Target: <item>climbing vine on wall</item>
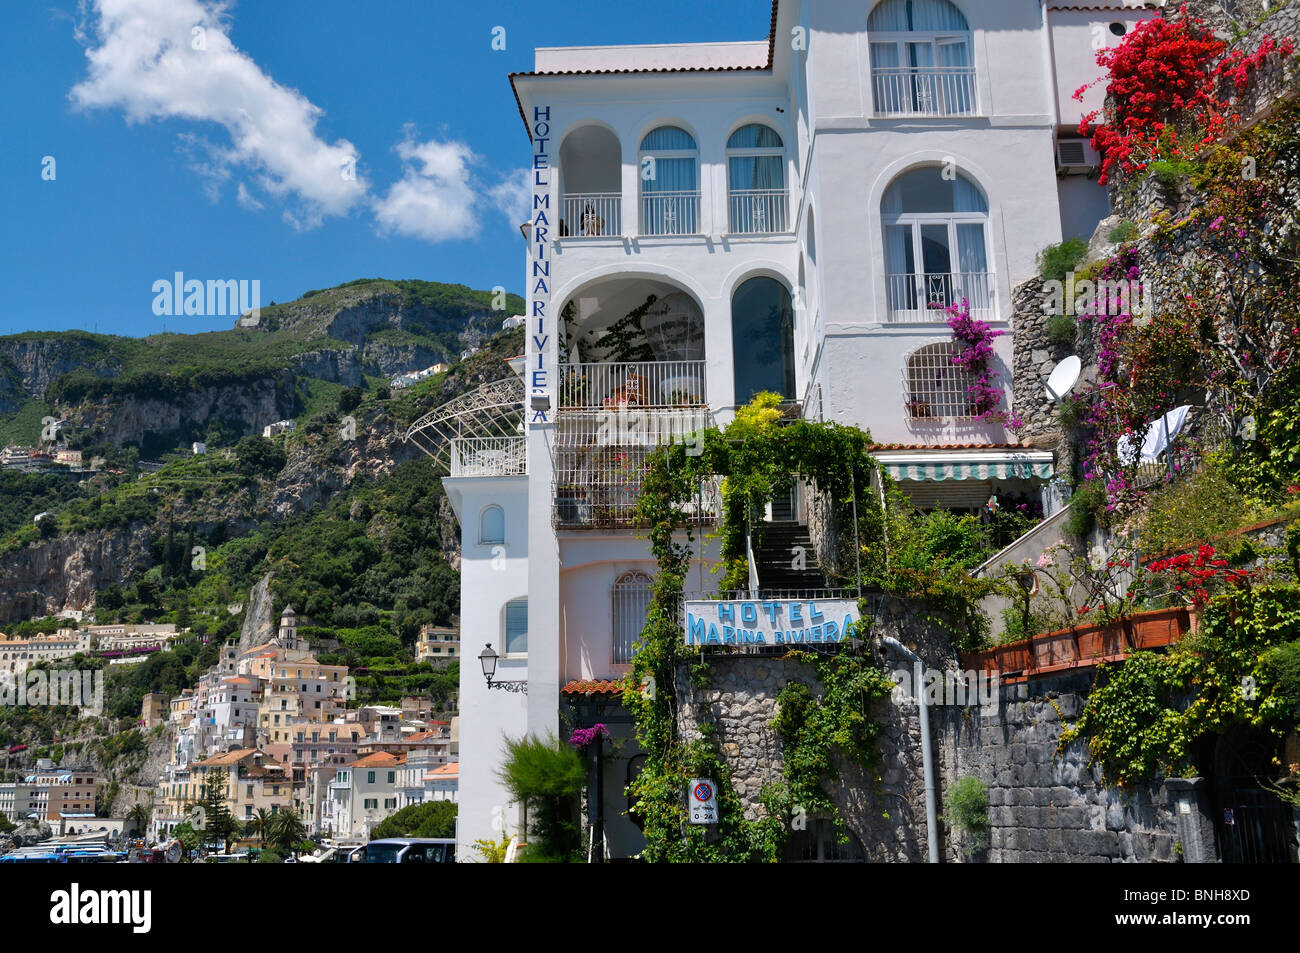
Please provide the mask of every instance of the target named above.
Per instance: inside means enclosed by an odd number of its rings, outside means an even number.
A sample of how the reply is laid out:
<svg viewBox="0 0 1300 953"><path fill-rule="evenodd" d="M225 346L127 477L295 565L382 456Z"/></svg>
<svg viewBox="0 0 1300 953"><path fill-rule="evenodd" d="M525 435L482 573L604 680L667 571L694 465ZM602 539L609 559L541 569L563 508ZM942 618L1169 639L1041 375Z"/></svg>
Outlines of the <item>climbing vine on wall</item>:
<svg viewBox="0 0 1300 953"><path fill-rule="evenodd" d="M1193 760L1193 744L1206 733L1220 733L1237 724L1264 728L1280 736L1300 725L1300 714L1291 700L1292 685L1283 683L1271 661L1273 648L1290 643L1300 629L1300 587L1285 584L1227 593L1209 601L1198 632L1167 653L1135 652L1121 664L1102 666L1098 681L1078 721L1061 733L1061 748L1079 738L1086 738L1092 762L1101 764L1108 778L1122 788L1163 775L1186 776L1198 772Z"/></svg>
<svg viewBox="0 0 1300 953"><path fill-rule="evenodd" d="M777 396L763 393L741 411L725 431L710 428L652 454L647 460L637 515L646 527L657 566L647 618L624 689L623 702L636 718L638 739L647 760L629 789L633 812L643 820L646 860L675 862L776 861L786 839L788 810L799 804L811 811L833 808L813 773L832 748L860 763L873 764L875 729L869 722L867 705L889 684L885 675L860 660L844 657L817 661L818 675L827 689L817 703L786 696L793 709L778 718L777 730L790 739L786 784L769 786L760 796L767 816L747 821L727 767L712 738L713 725L700 724L701 738L684 740L678 732L677 674L685 668L696 688L708 685L709 659L684 644L680 618L686 574L692 557L692 518L683 508L695 497L700 482L722 477L721 555L729 580L747 575L744 544L747 520L790 484L792 473L809 477L836 501L858 493L857 503L871 545L879 542L879 506L867 489L875 466L868 452L870 436L857 428L799 420L781 423ZM688 823L684 792L691 777L712 777L718 786L720 823L713 828Z"/></svg>

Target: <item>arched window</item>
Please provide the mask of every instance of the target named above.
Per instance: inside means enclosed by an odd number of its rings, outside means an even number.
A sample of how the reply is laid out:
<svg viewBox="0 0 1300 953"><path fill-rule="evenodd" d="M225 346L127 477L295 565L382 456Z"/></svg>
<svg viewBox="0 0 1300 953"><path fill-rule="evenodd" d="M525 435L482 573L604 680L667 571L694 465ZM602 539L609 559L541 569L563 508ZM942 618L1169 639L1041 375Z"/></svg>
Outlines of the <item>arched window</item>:
<svg viewBox="0 0 1300 953"><path fill-rule="evenodd" d="M527 597L510 601L506 605L504 615L503 647L505 655L518 655L527 653L528 617Z"/></svg>
<svg viewBox="0 0 1300 953"><path fill-rule="evenodd" d="M771 277L759 276L747 280L737 287L732 296L732 326L735 397L737 405L746 404L756 393L770 391L792 400L795 386L793 332L793 311L790 293L782 283Z"/></svg>
<svg viewBox="0 0 1300 953"><path fill-rule="evenodd" d="M787 231L783 143L779 134L768 126L754 123L743 126L729 136L727 144L730 233L773 233Z"/></svg>
<svg viewBox="0 0 1300 953"><path fill-rule="evenodd" d="M484 508L480 515L479 542L483 544L497 544L504 543L505 531L505 522L504 511L500 506L493 504Z"/></svg>
<svg viewBox="0 0 1300 953"><path fill-rule="evenodd" d="M695 139L688 131L676 126L662 126L645 135L640 146L639 176L641 193L641 228L644 235L691 235L699 233L698 151Z"/></svg>
<svg viewBox="0 0 1300 953"><path fill-rule="evenodd" d="M559 173L561 180L561 208L560 237L619 236L623 234L621 224L621 146L616 134L602 126L591 124L574 129L564 138L559 155Z"/></svg>
<svg viewBox="0 0 1300 953"><path fill-rule="evenodd" d="M970 388L974 380L969 371L952 361L959 351L955 343L948 341L925 346L913 352L907 359L905 384L906 388L908 417L913 420L941 420L945 418L971 418L974 414Z"/></svg>
<svg viewBox="0 0 1300 953"><path fill-rule="evenodd" d="M639 639L647 619L650 596L650 579L645 573L633 571L622 574L615 582L612 591L613 664L630 664L633 659L635 642Z"/></svg>
<svg viewBox="0 0 1300 953"><path fill-rule="evenodd" d="M953 116L974 115L976 110L976 87L969 26L963 14L948 0L882 0L867 18L870 43L873 99L877 115L910 115Z"/></svg>
<svg viewBox="0 0 1300 953"><path fill-rule="evenodd" d="M986 255L987 200L978 186L962 174L939 166L918 168L901 175L886 190L882 202L887 288L891 321L944 321L941 309L968 299L972 313L985 318L992 317L994 287Z"/></svg>

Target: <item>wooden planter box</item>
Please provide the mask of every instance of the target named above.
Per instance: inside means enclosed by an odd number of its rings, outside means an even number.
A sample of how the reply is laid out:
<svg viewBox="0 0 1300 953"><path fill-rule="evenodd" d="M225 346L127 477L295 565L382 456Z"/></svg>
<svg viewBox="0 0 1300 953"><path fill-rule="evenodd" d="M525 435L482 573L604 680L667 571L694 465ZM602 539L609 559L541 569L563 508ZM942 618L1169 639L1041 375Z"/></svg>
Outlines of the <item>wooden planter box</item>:
<svg viewBox="0 0 1300 953"><path fill-rule="evenodd" d="M1007 675L1026 675L1044 674L1121 659L1130 650L1161 648L1171 644L1196 628L1197 614L1185 606L1139 613L1104 625L1090 625L1061 630L1036 636L1032 639L1005 644L983 652L963 654L960 660L964 668Z"/></svg>

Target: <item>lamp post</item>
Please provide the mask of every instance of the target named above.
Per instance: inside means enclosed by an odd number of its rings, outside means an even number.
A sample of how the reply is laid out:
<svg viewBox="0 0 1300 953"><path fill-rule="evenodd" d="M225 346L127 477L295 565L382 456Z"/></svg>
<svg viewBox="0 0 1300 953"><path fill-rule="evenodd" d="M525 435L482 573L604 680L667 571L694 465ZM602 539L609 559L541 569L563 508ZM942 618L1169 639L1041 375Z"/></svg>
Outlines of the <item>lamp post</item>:
<svg viewBox="0 0 1300 953"><path fill-rule="evenodd" d="M499 689L514 693L527 693L527 680L493 680L499 656L489 643L485 643L485 649L480 653L479 658L488 689Z"/></svg>

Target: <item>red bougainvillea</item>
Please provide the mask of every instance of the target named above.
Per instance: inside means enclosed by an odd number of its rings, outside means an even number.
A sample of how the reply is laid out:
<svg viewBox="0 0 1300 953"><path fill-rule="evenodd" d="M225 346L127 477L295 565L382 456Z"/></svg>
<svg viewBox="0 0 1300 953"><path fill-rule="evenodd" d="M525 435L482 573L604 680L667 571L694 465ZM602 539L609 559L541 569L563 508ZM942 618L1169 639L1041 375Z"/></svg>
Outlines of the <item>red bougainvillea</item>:
<svg viewBox="0 0 1300 953"><path fill-rule="evenodd" d="M1237 92L1243 91L1260 65L1273 53L1288 57L1294 50L1290 39L1277 43L1268 35L1253 54L1235 51L1223 57L1226 47L1200 19L1186 16L1184 7L1182 17L1174 22L1159 17L1140 22L1118 46L1097 51L1097 62L1107 74L1095 82L1106 82L1111 109L1108 123L1094 126L1099 114L1096 110L1085 117L1079 130L1103 156L1099 182L1106 183L1116 165L1128 172L1143 170L1152 159L1189 157L1204 145L1217 139L1228 122L1238 120L1231 101L1222 92L1228 81ZM1080 101L1092 82L1075 91L1074 98Z"/></svg>

